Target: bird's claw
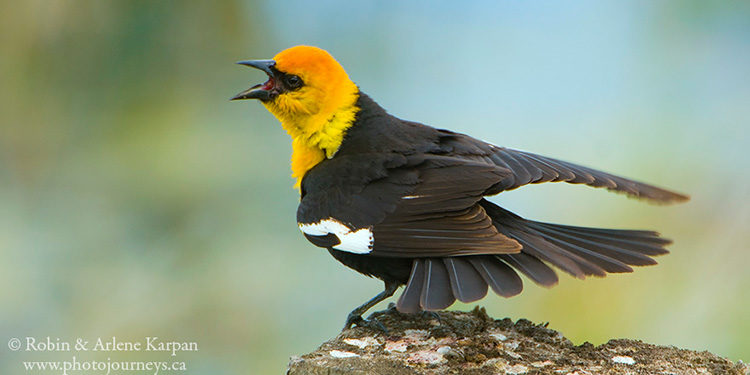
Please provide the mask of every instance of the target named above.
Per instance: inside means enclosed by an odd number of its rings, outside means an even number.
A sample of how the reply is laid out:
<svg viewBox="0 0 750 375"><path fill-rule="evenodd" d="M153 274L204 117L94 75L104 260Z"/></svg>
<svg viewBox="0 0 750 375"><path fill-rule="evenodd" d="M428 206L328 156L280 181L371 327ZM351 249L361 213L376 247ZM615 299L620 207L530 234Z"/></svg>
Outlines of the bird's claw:
<svg viewBox="0 0 750 375"><path fill-rule="evenodd" d="M420 313L422 318L427 319L432 319L437 320L439 324L442 324L442 321L438 312L434 311L423 311Z"/></svg>
<svg viewBox="0 0 750 375"><path fill-rule="evenodd" d="M350 328L355 325L359 327L369 328L369 329L383 332L384 334L388 334L388 330L380 321L374 318L365 319L360 315L350 313L348 316L343 330L346 330Z"/></svg>
<svg viewBox="0 0 750 375"><path fill-rule="evenodd" d="M343 330L346 330L357 324L357 325L364 320L360 315L352 313L350 313L347 317Z"/></svg>

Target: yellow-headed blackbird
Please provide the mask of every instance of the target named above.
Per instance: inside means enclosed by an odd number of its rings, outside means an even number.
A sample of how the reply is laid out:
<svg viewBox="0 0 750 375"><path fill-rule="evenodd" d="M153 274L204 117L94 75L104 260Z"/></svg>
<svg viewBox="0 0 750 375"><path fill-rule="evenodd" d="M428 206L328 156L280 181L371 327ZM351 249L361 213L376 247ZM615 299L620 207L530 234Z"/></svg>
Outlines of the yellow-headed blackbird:
<svg viewBox="0 0 750 375"><path fill-rule="evenodd" d="M364 93L350 79L344 69L329 53L316 47L298 46L283 50L271 60L251 60L238 63L264 71L269 79L242 92L231 99L258 99L277 119L292 138L291 170L301 193L296 222L308 241L327 250L341 263L363 274L384 280L384 291L349 313L345 327L368 323L360 316L375 304L393 295L399 286L406 285L396 305L400 312L434 311L449 307L454 301L471 302L484 298L489 288L502 297L516 296L523 290L519 272L546 288L559 281L551 265L578 278L633 271L631 267L655 264L653 256L668 253L663 247L671 242L653 231L602 229L553 224L527 220L500 207L484 198L528 184L559 181L594 186L659 203L686 202L687 196L582 166L527 152L496 146L469 136L394 117Z"/></svg>

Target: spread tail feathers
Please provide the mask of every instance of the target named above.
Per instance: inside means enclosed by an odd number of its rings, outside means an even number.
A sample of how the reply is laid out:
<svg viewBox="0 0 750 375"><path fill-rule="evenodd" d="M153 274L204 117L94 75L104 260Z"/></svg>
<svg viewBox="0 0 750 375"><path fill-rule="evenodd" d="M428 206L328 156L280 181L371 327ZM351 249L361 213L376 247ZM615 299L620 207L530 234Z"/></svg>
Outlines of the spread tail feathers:
<svg viewBox="0 0 750 375"><path fill-rule="evenodd" d="M670 240L659 237L658 233L652 231L587 228L537 222L524 219L484 199L481 203L499 232L518 241L523 247L519 253L498 255L479 255L442 258L421 258L414 261L412 271L406 287L397 304L400 312L417 312L423 310L440 310L450 306L454 301L471 302L484 298L489 288L502 297L510 297L520 293L522 289L522 282L517 272L521 273L539 285L550 287L558 283L558 278L551 265L575 277L583 279L587 276L604 276L608 273L633 272L631 267L657 264L652 257L668 253L664 246L671 244Z"/></svg>

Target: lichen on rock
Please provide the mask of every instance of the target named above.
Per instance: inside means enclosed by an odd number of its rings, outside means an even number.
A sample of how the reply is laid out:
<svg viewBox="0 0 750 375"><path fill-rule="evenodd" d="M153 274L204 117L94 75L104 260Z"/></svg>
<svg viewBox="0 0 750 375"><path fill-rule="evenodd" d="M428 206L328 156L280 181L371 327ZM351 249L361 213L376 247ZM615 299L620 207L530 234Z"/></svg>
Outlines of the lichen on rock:
<svg viewBox="0 0 750 375"><path fill-rule="evenodd" d="M469 375L500 374L560 374L564 375L603 374L713 374L750 375L750 367L740 361L735 364L714 354L653 345L634 340L618 339L596 347L588 343L576 346L558 332L547 328L545 324L535 324L523 318L514 323L509 319L494 320L488 316L483 308L476 308L469 312L441 312L436 315L423 314L415 315L401 314L392 307L387 310L374 313L369 317L376 319L388 329L387 333L362 327L348 329L313 352L291 358L288 369L288 375L377 374L465 374Z"/></svg>

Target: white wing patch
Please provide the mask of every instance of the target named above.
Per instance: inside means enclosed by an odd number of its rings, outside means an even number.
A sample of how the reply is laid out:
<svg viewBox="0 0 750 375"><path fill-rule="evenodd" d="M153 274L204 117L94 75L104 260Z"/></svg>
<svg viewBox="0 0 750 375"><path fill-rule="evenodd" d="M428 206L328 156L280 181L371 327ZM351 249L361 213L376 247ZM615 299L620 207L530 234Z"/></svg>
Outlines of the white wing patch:
<svg viewBox="0 0 750 375"><path fill-rule="evenodd" d="M366 254L371 252L373 248L374 238L371 228L362 228L355 230L350 229L349 227L337 220L332 218L328 218L315 223L298 223L300 230L306 234L316 236L324 236L330 234L334 234L341 242L337 245L333 246L334 249L359 254Z"/></svg>

